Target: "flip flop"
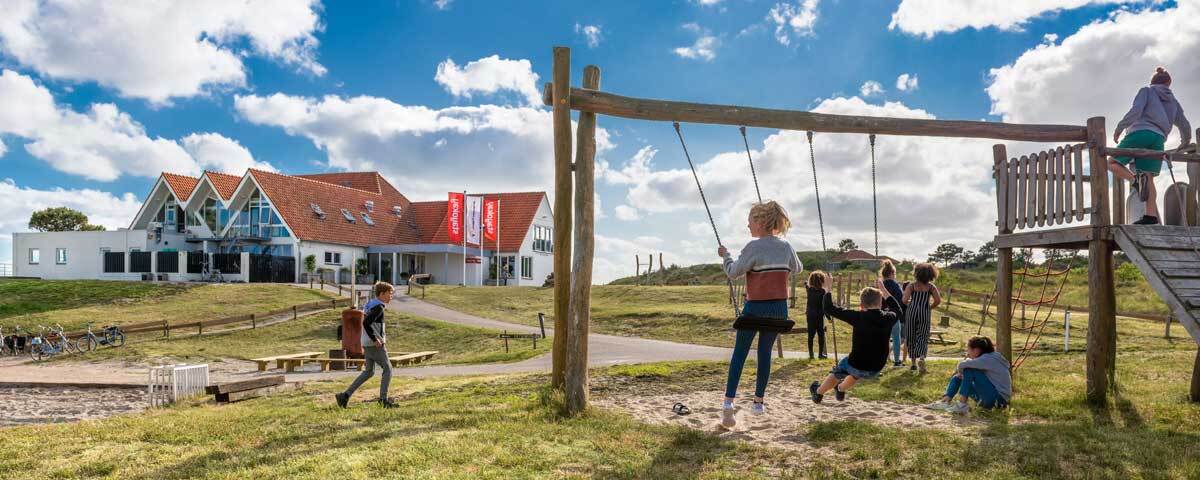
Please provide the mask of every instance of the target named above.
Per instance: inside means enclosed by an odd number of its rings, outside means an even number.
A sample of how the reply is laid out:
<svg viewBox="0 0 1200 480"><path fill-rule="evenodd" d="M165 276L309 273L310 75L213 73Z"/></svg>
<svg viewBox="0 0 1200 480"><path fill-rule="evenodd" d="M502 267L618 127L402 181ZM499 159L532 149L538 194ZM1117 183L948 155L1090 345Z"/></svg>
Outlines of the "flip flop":
<svg viewBox="0 0 1200 480"><path fill-rule="evenodd" d="M687 406L682 403L676 403L671 410L678 415L687 415L691 413L691 410Z"/></svg>

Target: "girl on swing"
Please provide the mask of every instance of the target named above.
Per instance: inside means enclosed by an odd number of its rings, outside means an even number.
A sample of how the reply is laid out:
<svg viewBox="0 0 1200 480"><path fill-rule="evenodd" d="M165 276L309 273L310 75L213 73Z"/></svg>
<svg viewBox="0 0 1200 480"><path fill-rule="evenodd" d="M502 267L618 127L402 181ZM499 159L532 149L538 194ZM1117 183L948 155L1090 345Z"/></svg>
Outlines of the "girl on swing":
<svg viewBox="0 0 1200 480"><path fill-rule="evenodd" d="M1163 151L1166 138L1174 126L1179 129L1182 148L1191 142L1191 128L1182 108L1170 89L1171 77L1162 67L1158 67L1148 86L1139 90L1130 109L1114 128L1114 141L1119 141L1118 147ZM1131 193L1137 191L1146 205L1145 215L1133 224L1160 224L1154 179L1160 172L1163 163L1161 159L1116 157L1109 159L1108 167L1116 176L1132 182ZM1121 131L1128 131L1122 140ZM1132 161L1132 169L1127 167Z"/></svg>
<svg viewBox="0 0 1200 480"><path fill-rule="evenodd" d="M795 273L802 271L802 265L790 244L780 237L792 226L786 212L776 201L753 204L748 216L748 228L753 239L747 243L735 261L723 246L717 250L723 261L723 268L730 280L746 276L746 301L742 310L742 318L753 318L782 323L788 320L789 281ZM721 425L728 429L736 426L734 402L741 374L755 336L759 337L757 349L757 370L752 413L758 415L766 413L763 398L770 374L771 350L779 332L769 328L739 328L735 323L736 339L730 365L722 411Z"/></svg>

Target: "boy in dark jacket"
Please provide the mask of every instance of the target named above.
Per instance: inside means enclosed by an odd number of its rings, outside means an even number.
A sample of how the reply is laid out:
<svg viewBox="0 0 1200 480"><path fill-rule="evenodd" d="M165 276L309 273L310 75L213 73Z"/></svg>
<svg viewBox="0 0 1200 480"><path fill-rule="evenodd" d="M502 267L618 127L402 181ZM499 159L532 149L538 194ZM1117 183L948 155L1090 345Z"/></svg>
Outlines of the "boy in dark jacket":
<svg viewBox="0 0 1200 480"><path fill-rule="evenodd" d="M810 386L813 403L820 403L825 393L834 388L838 401L844 401L846 393L858 380L875 378L886 365L892 328L898 320L899 303L886 291L867 287L860 292L860 310L856 311L844 309L834 304L830 296L825 297L825 313L849 324L853 327L852 345L851 353L837 364L823 382L814 381Z"/></svg>
<svg viewBox="0 0 1200 480"><path fill-rule="evenodd" d="M362 373L353 381L346 391L335 395L336 402L341 408L346 408L349 399L357 389L374 375L374 366L379 365L382 374L380 389L379 403L387 409L396 406L387 396L391 375L390 361L386 349L386 337L384 325L384 314L385 306L390 302L395 288L387 282L377 282L373 289L373 297L363 308L365 312L364 316L361 340L364 352L365 366Z"/></svg>

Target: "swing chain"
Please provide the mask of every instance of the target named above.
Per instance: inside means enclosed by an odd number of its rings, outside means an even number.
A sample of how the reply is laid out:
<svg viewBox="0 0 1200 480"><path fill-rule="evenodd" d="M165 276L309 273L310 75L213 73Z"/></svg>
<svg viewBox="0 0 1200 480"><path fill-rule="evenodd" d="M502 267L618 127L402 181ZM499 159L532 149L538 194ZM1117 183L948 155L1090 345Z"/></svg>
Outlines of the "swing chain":
<svg viewBox="0 0 1200 480"><path fill-rule="evenodd" d="M676 121L673 125L678 137L698 189L702 202L704 206L719 247L724 247L707 201L695 168L688 151L683 137L681 131L680 123ZM727 284L729 291L731 305L733 306L735 317L740 315L732 280L726 275Z"/></svg>
<svg viewBox="0 0 1200 480"><path fill-rule="evenodd" d="M758 201L761 204L763 201L757 180L755 169L748 142L745 125L738 128L739 129L744 142L746 152L750 167Z"/></svg>
<svg viewBox="0 0 1200 480"><path fill-rule="evenodd" d="M878 257L879 253L878 224L878 213L876 187L876 172L875 143L876 135L872 133L869 136L871 159L871 170L872 192L873 211L874 231L874 255Z"/></svg>
<svg viewBox="0 0 1200 480"><path fill-rule="evenodd" d="M812 173L814 186L814 190L817 208L822 248L822 251L827 251L826 239L823 221L823 217L820 199L815 158L815 154L813 144L813 131L807 131L807 137L810 149L810 158L812 166Z"/></svg>

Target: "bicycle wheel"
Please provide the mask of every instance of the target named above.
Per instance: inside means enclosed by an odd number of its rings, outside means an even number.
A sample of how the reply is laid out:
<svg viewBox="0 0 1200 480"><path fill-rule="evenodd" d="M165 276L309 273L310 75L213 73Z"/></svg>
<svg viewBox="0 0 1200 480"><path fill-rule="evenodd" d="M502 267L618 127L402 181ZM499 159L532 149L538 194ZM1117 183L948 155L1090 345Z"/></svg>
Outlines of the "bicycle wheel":
<svg viewBox="0 0 1200 480"><path fill-rule="evenodd" d="M119 347L124 345L125 341L125 334L122 332L116 332L113 336L110 344L115 347Z"/></svg>
<svg viewBox="0 0 1200 480"><path fill-rule="evenodd" d="M45 353L42 348L42 345L38 344L36 345L31 345L29 348L29 353L31 357L34 361L42 361L46 357Z"/></svg>
<svg viewBox="0 0 1200 480"><path fill-rule="evenodd" d="M89 352L94 351L97 347L97 342L95 338L89 335L82 337L77 340L77 349L83 352Z"/></svg>
<svg viewBox="0 0 1200 480"><path fill-rule="evenodd" d="M60 341L60 353L80 353L80 350L75 342L72 342L65 338Z"/></svg>

